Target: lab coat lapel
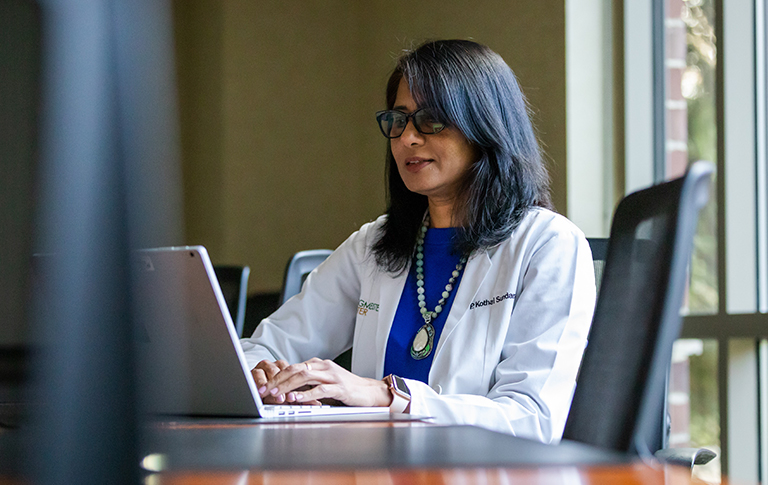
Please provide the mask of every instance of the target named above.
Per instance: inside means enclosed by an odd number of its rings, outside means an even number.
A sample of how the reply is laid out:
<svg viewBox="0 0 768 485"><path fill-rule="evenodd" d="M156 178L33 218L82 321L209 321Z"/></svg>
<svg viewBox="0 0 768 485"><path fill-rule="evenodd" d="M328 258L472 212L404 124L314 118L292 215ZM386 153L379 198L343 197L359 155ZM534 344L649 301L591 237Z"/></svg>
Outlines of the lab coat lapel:
<svg viewBox="0 0 768 485"><path fill-rule="evenodd" d="M393 278L381 273L379 277L380 285L380 294L379 301L387 305L381 305L378 317L379 321L375 339L376 353L380 358L376 365L376 375L382 378L386 350L386 346L393 321L407 278L409 271L409 266L400 274Z"/></svg>
<svg viewBox="0 0 768 485"><path fill-rule="evenodd" d="M482 286L484 280L493 265L487 250L483 250L470 258L464 271L454 300L444 326L436 349L435 360L442 348L460 322Z"/></svg>

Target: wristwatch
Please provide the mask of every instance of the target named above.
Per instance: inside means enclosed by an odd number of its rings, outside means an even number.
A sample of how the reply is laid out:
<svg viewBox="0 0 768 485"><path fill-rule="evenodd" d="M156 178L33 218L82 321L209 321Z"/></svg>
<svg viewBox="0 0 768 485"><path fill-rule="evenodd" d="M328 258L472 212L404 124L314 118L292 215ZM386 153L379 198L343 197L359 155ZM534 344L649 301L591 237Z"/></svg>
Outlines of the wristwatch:
<svg viewBox="0 0 768 485"><path fill-rule="evenodd" d="M403 379L397 376L391 374L383 379L388 386L391 394L392 394L393 400L389 407L391 413L403 413L409 406L411 399L410 391Z"/></svg>

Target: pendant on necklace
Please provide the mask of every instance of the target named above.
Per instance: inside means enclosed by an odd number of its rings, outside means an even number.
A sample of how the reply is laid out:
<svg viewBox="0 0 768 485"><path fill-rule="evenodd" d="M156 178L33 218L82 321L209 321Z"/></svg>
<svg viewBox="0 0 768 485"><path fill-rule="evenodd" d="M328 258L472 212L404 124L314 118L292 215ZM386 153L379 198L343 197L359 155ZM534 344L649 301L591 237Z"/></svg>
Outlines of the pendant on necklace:
<svg viewBox="0 0 768 485"><path fill-rule="evenodd" d="M429 356L433 348L435 331L434 326L428 322L421 327L414 337L410 351L411 357L417 360L421 360Z"/></svg>
<svg viewBox="0 0 768 485"><path fill-rule="evenodd" d="M416 274L417 297L419 312L425 323L418 331L414 337L410 351L411 357L416 360L421 360L429 356L434 346L435 327L430 323L439 316L449 298L454 285L467 261L467 256L462 256L453 271L439 301L433 311L428 311L426 303L426 291L424 277L424 253L423 249L424 239L428 230L430 221L429 212L424 217L416 242L416 253L414 262Z"/></svg>

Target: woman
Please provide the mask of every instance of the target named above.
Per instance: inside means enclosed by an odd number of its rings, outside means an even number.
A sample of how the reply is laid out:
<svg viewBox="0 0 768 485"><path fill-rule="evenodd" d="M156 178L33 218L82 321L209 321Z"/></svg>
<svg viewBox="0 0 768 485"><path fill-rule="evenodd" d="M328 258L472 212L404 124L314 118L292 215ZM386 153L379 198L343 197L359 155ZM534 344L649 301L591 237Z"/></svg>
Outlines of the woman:
<svg viewBox="0 0 768 485"><path fill-rule="evenodd" d="M510 68L491 49L468 40L431 41L402 56L389 80L386 95L388 110L376 114L382 132L388 139L388 213L354 233L308 278L301 292L262 322L251 338L242 341L257 387L266 403L297 403L333 399L350 406L389 406L394 411L435 417L437 423L472 424L548 442L559 441L563 430L594 307L595 291L591 254L584 235L566 219L551 211L548 180L523 96ZM352 373L329 360L352 347Z"/></svg>

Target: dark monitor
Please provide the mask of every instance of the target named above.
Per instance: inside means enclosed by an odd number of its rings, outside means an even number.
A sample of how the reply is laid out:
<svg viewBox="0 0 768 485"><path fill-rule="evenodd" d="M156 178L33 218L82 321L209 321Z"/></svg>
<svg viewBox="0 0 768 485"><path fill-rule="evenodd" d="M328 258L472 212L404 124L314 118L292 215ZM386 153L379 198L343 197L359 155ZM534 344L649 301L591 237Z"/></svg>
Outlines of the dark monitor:
<svg viewBox="0 0 768 485"><path fill-rule="evenodd" d="M35 206L35 183L38 151L37 134L40 92L41 50L41 26L39 9L34 2L26 0L4 0L0 5L0 262L0 408L0 423L3 423L3 410L8 410L9 404L25 399L19 394L21 385L26 375L26 365L31 347L29 327L31 285L31 262Z"/></svg>
<svg viewBox="0 0 768 485"><path fill-rule="evenodd" d="M29 389L34 405L28 422L0 431L0 482L10 471L33 483L138 483L141 431L134 349L129 255L131 248L182 244L175 89L170 2L86 2L67 0L0 0L0 392L0 399L19 400L18 389ZM33 252L50 255L42 281L33 277Z"/></svg>

